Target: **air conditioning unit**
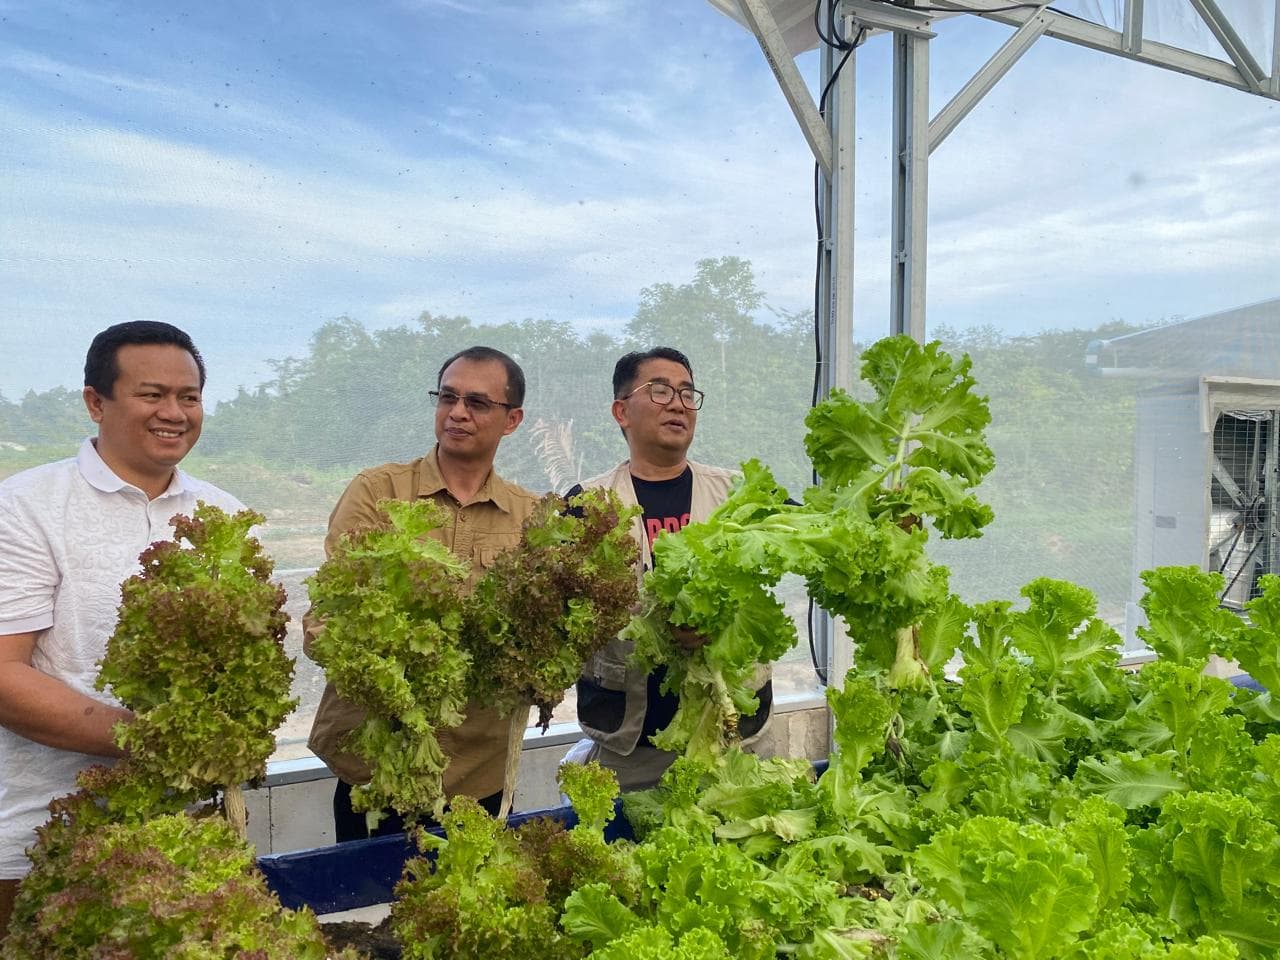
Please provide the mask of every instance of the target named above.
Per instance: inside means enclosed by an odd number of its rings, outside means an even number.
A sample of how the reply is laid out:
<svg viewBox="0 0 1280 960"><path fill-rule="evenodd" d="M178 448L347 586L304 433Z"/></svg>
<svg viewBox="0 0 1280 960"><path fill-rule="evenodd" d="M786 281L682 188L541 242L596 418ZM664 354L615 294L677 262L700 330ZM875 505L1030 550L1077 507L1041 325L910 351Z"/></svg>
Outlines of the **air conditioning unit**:
<svg viewBox="0 0 1280 960"><path fill-rule="evenodd" d="M1221 602L1238 611L1257 590L1258 577L1264 573L1280 573L1280 381L1225 377L1202 377L1195 381L1152 389L1138 395L1135 444L1135 536L1131 598L1126 608L1126 654L1137 655L1144 651L1135 629L1146 621L1138 602L1144 590L1140 572L1159 565L1194 565L1221 572L1226 580Z"/></svg>

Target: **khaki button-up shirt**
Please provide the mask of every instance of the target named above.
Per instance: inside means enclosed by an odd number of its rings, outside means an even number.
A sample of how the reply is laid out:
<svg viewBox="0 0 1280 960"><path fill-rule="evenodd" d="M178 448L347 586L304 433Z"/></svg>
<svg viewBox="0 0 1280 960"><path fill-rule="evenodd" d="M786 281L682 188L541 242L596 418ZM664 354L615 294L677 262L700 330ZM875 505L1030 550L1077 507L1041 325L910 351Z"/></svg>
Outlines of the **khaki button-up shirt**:
<svg viewBox="0 0 1280 960"><path fill-rule="evenodd" d="M330 555L344 532L374 524L380 519L376 504L383 499L413 500L429 498L445 510L450 520L430 533L459 557L472 563L466 586L472 587L499 554L518 545L525 522L539 496L505 481L491 472L474 499L464 507L448 492L434 451L409 463L391 463L361 471L350 483L332 512L325 541L326 556ZM457 727L438 730L437 735L449 763L442 777L446 796L461 794L481 799L502 789L510 722L498 716L497 710L468 703L464 722ZM363 759L342 748L343 740L364 720L364 710L340 698L329 683L323 694L310 733L309 746L339 778L354 785L368 782L371 770ZM311 641L322 625L309 615L305 619L304 649L309 652Z"/></svg>

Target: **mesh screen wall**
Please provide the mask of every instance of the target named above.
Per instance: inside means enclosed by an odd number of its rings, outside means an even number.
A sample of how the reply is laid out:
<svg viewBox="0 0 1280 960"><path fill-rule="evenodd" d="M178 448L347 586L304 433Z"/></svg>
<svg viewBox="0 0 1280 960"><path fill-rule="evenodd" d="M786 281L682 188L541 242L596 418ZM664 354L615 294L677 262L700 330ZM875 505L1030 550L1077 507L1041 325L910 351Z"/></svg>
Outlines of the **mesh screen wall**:
<svg viewBox="0 0 1280 960"><path fill-rule="evenodd" d="M608 411L612 363L625 350L666 342L687 352L707 398L692 455L725 466L758 456L795 493L809 481L802 429L814 379L812 159L753 40L706 4L544 3L519 6L462 3L276 6L6 4L0 23L0 290L0 476L71 453L90 427L78 396L83 352L94 332L121 319L160 318L188 329L210 362L205 434L185 466L266 513L265 536L297 619L334 500L358 468L421 455L433 441L427 391L444 356L478 341L513 353L528 374L527 421L501 448L498 470L534 490L558 489L620 461L626 449ZM1176 356L1152 340L1144 356L1089 369L1090 346L1275 297L1274 246L1280 211L1263 190L1280 162L1280 119L1273 103L1044 40L948 139L931 161L930 333L969 354L991 402L997 467L983 491L998 517L982 540L934 545L964 599L1011 598L1034 575L1073 579L1096 590L1104 617L1121 624L1133 595L1135 541L1153 521L1141 513L1138 405L1154 385L1222 372L1213 345L1234 344L1254 361L1249 377L1276 368L1273 307L1225 322ZM889 41L876 37L858 55L859 188L855 340L864 345L887 332ZM932 76L936 107L953 92L1009 33L997 24L956 19L940 23ZM800 624L801 646L778 668L780 691L801 695L817 687L804 642L804 590L788 582L780 588ZM296 683L305 707L281 730L282 756L300 752L322 677L302 658ZM812 81L817 56L799 60Z"/></svg>

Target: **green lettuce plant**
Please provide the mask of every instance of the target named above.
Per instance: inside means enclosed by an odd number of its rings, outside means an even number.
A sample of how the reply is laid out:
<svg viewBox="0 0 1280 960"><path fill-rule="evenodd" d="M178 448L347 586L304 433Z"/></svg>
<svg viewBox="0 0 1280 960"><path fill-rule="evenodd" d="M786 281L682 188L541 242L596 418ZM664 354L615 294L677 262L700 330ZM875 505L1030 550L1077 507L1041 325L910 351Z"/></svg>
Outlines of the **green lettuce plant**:
<svg viewBox="0 0 1280 960"><path fill-rule="evenodd" d="M366 710L365 719L349 738L349 746L370 763L371 781L352 790L355 809L377 811L389 805L404 814L440 813L444 802L442 776L448 761L440 747L436 731L462 723L468 702L495 705L521 730L529 707L536 704L544 727L588 657L616 635L634 603L636 549L627 534L629 515L611 494L594 492L578 498L578 513L565 513L560 497L544 497L526 522L519 545L497 557L468 595L464 588L470 567L430 534L444 522L443 510L429 501L382 501L385 523L342 537L335 552L309 581L313 612L324 623L310 650L341 696Z"/></svg>
<svg viewBox="0 0 1280 960"><path fill-rule="evenodd" d="M378 811L389 806L405 814L437 811L443 801L441 777L447 761L435 734L438 728L458 725L463 718L468 658L459 641L462 625L462 589L468 567L429 534L444 522L443 510L427 500L412 502L390 500L379 503L386 523L344 536L331 556L308 581L313 613L323 621L323 628L312 641L310 656L321 665L340 696L365 710L363 722L349 735L348 746L370 763L371 781L352 790L352 804L357 810Z"/></svg>
<svg viewBox="0 0 1280 960"><path fill-rule="evenodd" d="M249 530L266 519L247 509L231 516L215 506L199 503L192 517L174 517L175 540L156 542L141 554L142 571L123 582L118 623L108 643L96 686L110 691L135 714L131 722L116 726L116 740L128 757L117 772L113 792L118 806L126 791L145 806L169 791L186 799L211 796L217 788L237 792L242 783L259 779L275 746L275 731L298 701L288 696L294 667L283 647L286 622L284 589L270 580L273 565Z"/></svg>
<svg viewBox="0 0 1280 960"><path fill-rule="evenodd" d="M520 544L495 558L466 602L461 641L470 658L468 689L473 700L497 706L504 716L538 706L540 727L546 730L553 710L579 676L584 663L615 636L628 621L637 598L635 567L639 552L628 532L635 510L624 509L611 491L591 490L577 496L566 512L562 498L549 494L539 502L525 525Z"/></svg>
<svg viewBox="0 0 1280 960"><path fill-rule="evenodd" d="M75 836L59 855L39 859L22 885L8 937L0 948L2 960L98 960L109 957L196 960L237 957L259 960L358 960L355 951L333 952L326 943L310 910L284 911L253 864L254 850L221 818L196 819L184 814L160 815L138 823L79 824L79 830L68 821L76 815L66 806L54 817Z"/></svg>

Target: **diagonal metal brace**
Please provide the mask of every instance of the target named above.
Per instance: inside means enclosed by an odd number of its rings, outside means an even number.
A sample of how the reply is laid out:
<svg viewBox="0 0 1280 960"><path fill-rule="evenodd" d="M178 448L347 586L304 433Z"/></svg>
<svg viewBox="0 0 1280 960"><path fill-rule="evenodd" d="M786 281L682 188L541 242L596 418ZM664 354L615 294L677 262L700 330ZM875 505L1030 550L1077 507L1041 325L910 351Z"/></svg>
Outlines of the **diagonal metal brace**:
<svg viewBox="0 0 1280 960"><path fill-rule="evenodd" d="M1272 69L1269 86L1269 94L1276 99L1280 99L1280 0L1276 0L1275 6L1273 50L1272 63Z"/></svg>
<svg viewBox="0 0 1280 960"><path fill-rule="evenodd" d="M1042 9L1019 27L1015 32L987 62L942 109L929 125L929 152L933 151L942 141L994 86L1048 28L1052 15Z"/></svg>
<svg viewBox="0 0 1280 960"><path fill-rule="evenodd" d="M817 161L826 177L831 178L833 169L831 136L783 38L782 34L765 0L738 0L744 18L755 35L793 113Z"/></svg>
<svg viewBox="0 0 1280 960"><path fill-rule="evenodd" d="M1273 56L1273 78L1261 83L1255 77L1251 82L1237 64L1144 38L1140 43L1126 45L1123 32L1088 21L1067 16L1055 16L1044 35L1107 53L1120 55L1130 59L1275 99L1280 101L1280 82L1276 82L1280 69L1280 57ZM970 12L991 20L1017 26L1035 15L1029 9L1010 9L1009 0L931 0L931 5L942 6L957 12Z"/></svg>
<svg viewBox="0 0 1280 960"><path fill-rule="evenodd" d="M1190 4L1194 7L1216 38L1249 87L1255 92L1264 92L1264 82L1267 78L1261 67L1228 19L1222 12L1214 0L1190 0Z"/></svg>

